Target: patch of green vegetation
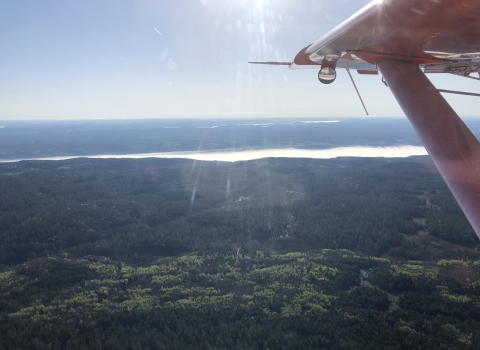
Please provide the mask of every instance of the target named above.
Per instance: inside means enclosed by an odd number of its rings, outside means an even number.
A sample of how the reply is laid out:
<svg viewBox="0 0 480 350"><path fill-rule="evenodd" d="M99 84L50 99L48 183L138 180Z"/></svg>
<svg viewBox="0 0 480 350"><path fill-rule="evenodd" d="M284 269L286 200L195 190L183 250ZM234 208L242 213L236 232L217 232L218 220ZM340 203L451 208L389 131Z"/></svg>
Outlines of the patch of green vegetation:
<svg viewBox="0 0 480 350"><path fill-rule="evenodd" d="M174 312L178 314L189 313L201 319L201 315L214 313L219 317L225 313L238 312L239 321L252 316L259 328L271 323L298 322L312 317L319 320L327 317L337 323L347 322L341 327L348 327L349 322L366 322L365 310L380 317L387 317L390 302L379 286L360 287L360 273L349 291L342 291L337 282L351 267L352 256L342 251L329 250L311 254L292 252L282 254L264 251L245 253L237 267L230 253L218 254L194 254L182 255L176 258L163 258L148 266L135 267L123 264L120 272L117 262L105 259L95 259L91 262L70 260L62 262L81 270L86 266L96 273L73 289L68 289L49 300L41 296L49 291L49 286L43 285L36 298L20 309L3 314L6 328L15 323L54 325L60 318L64 328L80 323L86 326L85 331L102 323L100 315L125 315L133 312L137 315L149 315L158 311L163 314ZM408 279L414 282L423 279L439 283L437 269L426 268L418 263L393 264L383 257L379 266L377 258L356 254L353 258L382 270L385 263L389 262L388 272L392 278ZM480 299L472 295L458 294L445 285L438 285L433 295L460 308L466 305L480 304ZM407 292L401 304L405 311L389 314L394 319L400 318L391 329L393 333L427 336L422 332L401 320L409 308L415 309L415 305L411 306L413 296ZM22 277L26 267L2 273L1 280L16 280L17 286L3 285L3 299L14 290L27 288L32 282ZM470 333L457 332L456 338L459 343L470 345L479 334L467 327ZM31 264L28 268L31 277L40 274ZM210 271L212 264L218 264L216 271ZM455 324L463 329L466 325L459 326L458 319Z"/></svg>
<svg viewBox="0 0 480 350"><path fill-rule="evenodd" d="M448 260L442 259L437 262L438 267L439 266L445 267L452 266L459 266L468 267L469 265L469 263L465 261L461 260Z"/></svg>

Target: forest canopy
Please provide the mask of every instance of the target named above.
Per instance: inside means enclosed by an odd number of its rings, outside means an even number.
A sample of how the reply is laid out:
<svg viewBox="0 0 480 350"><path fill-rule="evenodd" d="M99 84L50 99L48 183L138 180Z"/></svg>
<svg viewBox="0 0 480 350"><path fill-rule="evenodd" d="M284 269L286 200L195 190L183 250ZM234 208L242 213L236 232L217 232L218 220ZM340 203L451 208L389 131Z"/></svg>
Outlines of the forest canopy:
<svg viewBox="0 0 480 350"><path fill-rule="evenodd" d="M480 255L477 250L479 241L433 165L424 157L404 159L371 159L341 158L332 160L270 159L237 163L197 162L185 160L100 160L84 159L50 162L32 161L0 164L0 334L0 348L17 349L413 349L473 349L480 340Z"/></svg>

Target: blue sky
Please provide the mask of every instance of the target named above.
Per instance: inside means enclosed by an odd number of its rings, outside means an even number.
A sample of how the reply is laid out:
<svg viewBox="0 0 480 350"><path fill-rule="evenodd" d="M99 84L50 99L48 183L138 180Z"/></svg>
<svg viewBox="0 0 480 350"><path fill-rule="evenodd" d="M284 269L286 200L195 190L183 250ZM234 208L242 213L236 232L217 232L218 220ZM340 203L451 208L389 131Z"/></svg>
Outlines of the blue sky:
<svg viewBox="0 0 480 350"><path fill-rule="evenodd" d="M363 116L363 110L345 71L339 71L339 77L334 84L326 86L318 82L315 70L290 70L286 67L252 66L247 64L247 60L292 60L297 52L320 37L366 4L366 0L339 0L335 1L311 0L136 0L28 0L18 1L0 0L0 119L158 118L165 117L334 117ZM369 110L373 116L399 116L403 115L392 95L377 76L359 76L353 73ZM478 92L478 82L451 76L429 76L438 87ZM480 100L461 96L446 96L460 115L477 115Z"/></svg>

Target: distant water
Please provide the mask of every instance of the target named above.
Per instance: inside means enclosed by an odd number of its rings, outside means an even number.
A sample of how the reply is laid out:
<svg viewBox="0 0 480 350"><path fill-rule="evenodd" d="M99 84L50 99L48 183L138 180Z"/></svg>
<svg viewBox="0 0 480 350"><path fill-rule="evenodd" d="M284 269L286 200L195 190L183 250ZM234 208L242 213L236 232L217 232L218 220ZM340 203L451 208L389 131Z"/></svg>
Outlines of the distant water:
<svg viewBox="0 0 480 350"><path fill-rule="evenodd" d="M244 161L267 158L299 158L322 159L330 159L340 157L370 157L403 158L413 156L427 155L425 148L420 146L407 146L389 147L367 147L363 146L345 147L318 150L289 148L281 149L248 150L232 151L194 152L179 152L147 153L116 155L95 155L85 156L86 158L105 159L111 158L122 159L163 158L171 159L175 158L199 160L204 161L222 161L231 162ZM80 158L71 156L69 157L54 157L6 160L0 160L0 162L14 162L24 160L62 160Z"/></svg>
<svg viewBox="0 0 480 350"><path fill-rule="evenodd" d="M0 162L34 159L67 159L83 157L110 158L143 158L147 157L168 158L184 158L204 160L234 161L274 157L316 158L323 159L345 156L356 157L403 157L426 154L421 142L406 118L322 118L230 119L219 119L90 120L64 121L1 121L0 138ZM476 136L480 138L480 118L465 118L464 120Z"/></svg>

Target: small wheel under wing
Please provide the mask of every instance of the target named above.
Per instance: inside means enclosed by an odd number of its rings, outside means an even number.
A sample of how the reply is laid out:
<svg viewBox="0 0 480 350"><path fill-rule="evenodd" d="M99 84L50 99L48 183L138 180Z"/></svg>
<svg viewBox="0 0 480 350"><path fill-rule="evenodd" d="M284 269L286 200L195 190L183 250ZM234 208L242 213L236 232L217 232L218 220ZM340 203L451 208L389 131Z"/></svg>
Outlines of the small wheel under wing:
<svg viewBox="0 0 480 350"><path fill-rule="evenodd" d="M333 83L336 79L336 70L333 68L329 67L325 67L319 70L318 77L319 81L324 84L329 84Z"/></svg>

